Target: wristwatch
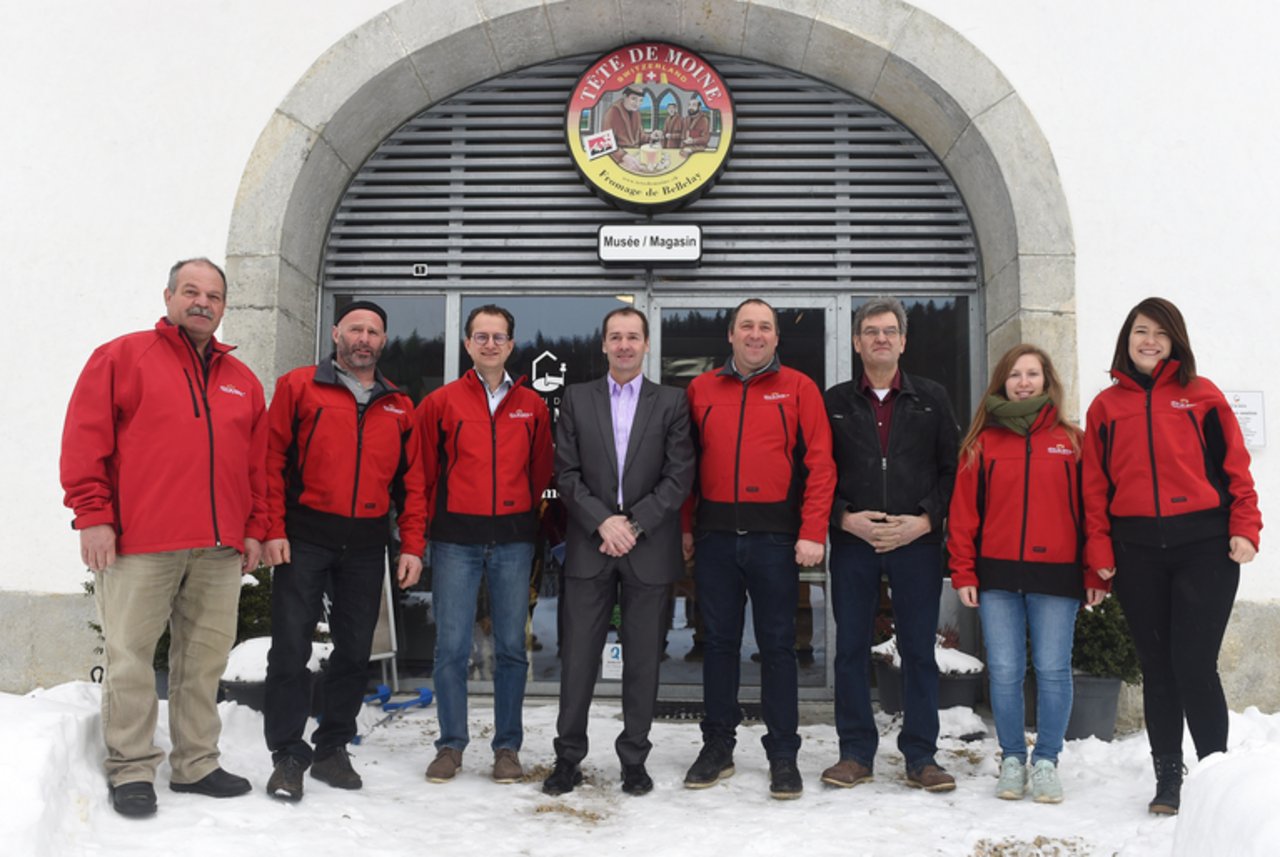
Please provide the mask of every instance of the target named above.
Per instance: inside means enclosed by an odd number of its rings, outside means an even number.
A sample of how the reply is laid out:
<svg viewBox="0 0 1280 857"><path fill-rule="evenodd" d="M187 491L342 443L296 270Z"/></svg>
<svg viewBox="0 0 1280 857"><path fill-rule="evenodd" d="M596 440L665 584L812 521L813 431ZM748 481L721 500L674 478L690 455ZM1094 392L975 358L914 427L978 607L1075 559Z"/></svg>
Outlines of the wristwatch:
<svg viewBox="0 0 1280 857"><path fill-rule="evenodd" d="M633 536L639 539L644 533L643 528L633 519L629 518L627 522Z"/></svg>

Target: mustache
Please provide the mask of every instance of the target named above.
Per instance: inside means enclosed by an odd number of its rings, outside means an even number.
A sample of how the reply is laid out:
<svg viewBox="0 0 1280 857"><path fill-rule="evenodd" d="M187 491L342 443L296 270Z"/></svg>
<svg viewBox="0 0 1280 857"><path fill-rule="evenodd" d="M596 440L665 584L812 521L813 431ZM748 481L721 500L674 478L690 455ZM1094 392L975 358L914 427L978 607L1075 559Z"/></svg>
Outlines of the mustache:
<svg viewBox="0 0 1280 857"><path fill-rule="evenodd" d="M192 306L186 310L186 315L191 316L199 316L207 319L212 320L213 316L212 312L206 308L198 306Z"/></svg>

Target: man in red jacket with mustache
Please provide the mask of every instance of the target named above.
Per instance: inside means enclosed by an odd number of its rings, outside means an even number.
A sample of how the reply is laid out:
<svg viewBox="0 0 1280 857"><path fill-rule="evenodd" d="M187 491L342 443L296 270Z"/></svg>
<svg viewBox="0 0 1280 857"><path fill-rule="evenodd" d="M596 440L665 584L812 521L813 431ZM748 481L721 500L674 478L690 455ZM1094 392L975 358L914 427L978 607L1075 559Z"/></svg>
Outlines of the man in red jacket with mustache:
<svg viewBox="0 0 1280 857"><path fill-rule="evenodd" d="M158 706L152 662L156 644L167 626L171 631L169 699L171 790L225 798L249 792L249 782L220 768L218 742L221 726L216 706L217 687L235 637L241 574L257 567L266 530L265 454L267 430L262 384L214 335L224 313L227 287L223 271L206 258L183 260L172 267L164 294L167 313L152 330L125 335L96 349L82 372L68 406L60 466L66 505L74 511L83 560L95 576L95 594L103 629L106 666L101 700L107 771L113 807L124 816L147 816L156 812L155 773L165 754L153 742Z"/></svg>

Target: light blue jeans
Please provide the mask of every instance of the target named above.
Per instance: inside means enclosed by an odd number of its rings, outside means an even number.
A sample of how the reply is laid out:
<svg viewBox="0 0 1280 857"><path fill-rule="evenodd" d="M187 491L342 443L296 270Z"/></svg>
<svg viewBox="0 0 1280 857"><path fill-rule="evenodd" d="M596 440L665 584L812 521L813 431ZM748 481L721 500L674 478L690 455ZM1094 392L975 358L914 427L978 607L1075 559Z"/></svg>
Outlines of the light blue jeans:
<svg viewBox="0 0 1280 857"><path fill-rule="evenodd" d="M433 603L437 632L434 679L440 734L435 747L464 750L468 743L467 690L468 662L472 647L478 591L483 577L489 591L495 663L494 670L495 729L491 749L520 749L523 740L522 707L528 669L525 642L533 543L467 544L432 542L430 546Z"/></svg>
<svg viewBox="0 0 1280 857"><path fill-rule="evenodd" d="M1071 661L1075 619L1081 602L1069 597L984 589L979 595L979 611L986 645L991 701L998 740L1005 758L1013 757L1027 760L1023 687L1026 670L1026 641L1029 628L1037 688L1037 734L1032 761L1048 760L1056 764L1063 745L1073 699Z"/></svg>

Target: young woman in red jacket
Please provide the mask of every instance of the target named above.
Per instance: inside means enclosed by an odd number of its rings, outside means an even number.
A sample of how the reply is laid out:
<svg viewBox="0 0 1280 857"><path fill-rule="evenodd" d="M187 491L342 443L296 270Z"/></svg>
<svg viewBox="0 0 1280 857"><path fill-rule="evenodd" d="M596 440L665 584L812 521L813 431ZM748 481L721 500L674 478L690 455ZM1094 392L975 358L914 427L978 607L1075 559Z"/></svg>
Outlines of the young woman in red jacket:
<svg viewBox="0 0 1280 857"><path fill-rule="evenodd" d="M1083 531L1080 485L1080 429L1062 417L1063 388L1047 354L1035 345L1021 344L1009 350L998 363L961 446L959 468L949 511L948 540L952 584L964 605L978 608L986 644L992 709L1003 757L996 795L1004 799L1022 799L1029 785L1037 803L1059 803L1064 795L1056 768L1072 706L1071 655L1076 614L1083 599L1094 605L1106 595L1107 583L1084 573L1080 553ZM1028 776L1023 694L1028 628L1037 685L1037 735Z"/></svg>
<svg viewBox="0 0 1280 857"><path fill-rule="evenodd" d="M1176 814L1180 802L1184 713L1199 757L1227 750L1228 711L1217 670L1217 657L1239 582L1239 565L1255 558L1262 524L1245 444L1234 413L1215 384L1198 375L1182 314L1171 302L1153 296L1132 309L1118 335L1111 371L1115 383L1097 395L1087 412L1083 483L1086 518L1086 565L1105 579L1112 578L1137 648L1143 672L1144 710L1158 787L1149 811L1159 814Z"/></svg>

